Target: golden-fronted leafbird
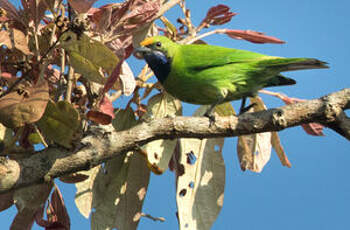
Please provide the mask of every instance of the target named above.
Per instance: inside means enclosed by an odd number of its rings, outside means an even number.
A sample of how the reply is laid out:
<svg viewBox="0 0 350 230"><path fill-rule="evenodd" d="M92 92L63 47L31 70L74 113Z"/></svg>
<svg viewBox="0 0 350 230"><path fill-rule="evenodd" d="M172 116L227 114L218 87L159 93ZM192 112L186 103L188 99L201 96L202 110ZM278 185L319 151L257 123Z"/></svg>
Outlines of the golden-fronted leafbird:
<svg viewBox="0 0 350 230"><path fill-rule="evenodd" d="M296 84L295 80L283 76L279 73L287 71L310 69L328 68L327 63L311 58L288 58L269 56L253 52L243 50L227 48L211 45L196 44L186 45L178 44L163 36L155 36L146 39L140 43L140 47L135 49L135 56L144 58L164 88L168 93L184 102L203 105L211 105L205 115L210 117L213 109L217 104L256 95L259 90L265 87L276 86L289 85Z"/></svg>

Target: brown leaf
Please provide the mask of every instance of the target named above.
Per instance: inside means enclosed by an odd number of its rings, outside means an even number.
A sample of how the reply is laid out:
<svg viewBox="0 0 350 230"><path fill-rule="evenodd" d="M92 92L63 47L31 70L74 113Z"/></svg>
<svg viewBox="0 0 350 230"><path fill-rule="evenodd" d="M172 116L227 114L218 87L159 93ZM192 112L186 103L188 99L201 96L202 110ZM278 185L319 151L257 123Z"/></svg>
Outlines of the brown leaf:
<svg viewBox="0 0 350 230"><path fill-rule="evenodd" d="M209 9L206 16L201 23L201 25L205 23L207 24L214 25L220 25L224 24L228 22L232 19L233 15L234 16L238 14L229 11L230 9L231 8L227 6L222 4L219 4L219 5L212 7Z"/></svg>
<svg viewBox="0 0 350 230"><path fill-rule="evenodd" d="M245 40L249 41L253 43L272 43L281 44L285 43L285 42L281 40L274 37L269 36L262 34L264 33L248 30L233 30L225 29L223 33L224 33L230 37L235 39L242 40L242 39Z"/></svg>
<svg viewBox="0 0 350 230"><path fill-rule="evenodd" d="M79 13L85 13L89 11L89 10L92 6L97 0L68 0L69 4Z"/></svg>
<svg viewBox="0 0 350 230"><path fill-rule="evenodd" d="M100 124L105 125L109 124L111 123L113 118L115 117L113 105L111 101L105 96L104 95L100 103L98 110L90 110L87 114L88 119Z"/></svg>
<svg viewBox="0 0 350 230"><path fill-rule="evenodd" d="M84 174L78 173L73 173L71 174L67 174L69 175L62 176L58 179L61 179L59 180L65 183L74 183L72 184L78 183L84 181L90 177Z"/></svg>
<svg viewBox="0 0 350 230"><path fill-rule="evenodd" d="M16 28L11 28L9 31L5 30L0 31L0 45L5 45L10 49L16 48L18 50L22 52L27 55L31 54L30 50L29 49L27 39L24 33L19 30L15 29Z"/></svg>
<svg viewBox="0 0 350 230"><path fill-rule="evenodd" d="M57 186L55 186L55 189L51 196L51 200L50 204L51 204L49 212L47 211L48 221L50 222L52 226L61 226L64 227L60 229L70 230L70 219L65 205L63 199L62 195Z"/></svg>
<svg viewBox="0 0 350 230"><path fill-rule="evenodd" d="M121 59L118 63L116 67L114 69L111 75L107 80L105 84L103 89L103 93L109 92L107 91L110 90L119 78L121 71L122 65L124 61L124 59Z"/></svg>
<svg viewBox="0 0 350 230"><path fill-rule="evenodd" d="M38 211L43 209L42 208L50 193L52 186L51 182L47 184L40 184L24 188L19 189L14 192L14 199L18 212L10 227L11 230L30 230Z"/></svg>
<svg viewBox="0 0 350 230"><path fill-rule="evenodd" d="M88 110L87 117L88 119L95 122L99 124L106 125L110 124L112 122L112 118L111 116L99 111L94 110L90 110L89 112Z"/></svg>
<svg viewBox="0 0 350 230"><path fill-rule="evenodd" d="M35 24L38 25L42 19L45 14L45 12L48 8L48 6L52 6L54 1L55 0L28 0L24 1L22 0L22 5L26 14L30 14L31 15L30 20L34 20Z"/></svg>
<svg viewBox="0 0 350 230"><path fill-rule="evenodd" d="M7 209L13 205L14 204L13 197L13 192L7 192L9 193L1 194L0 195L0 212Z"/></svg>
<svg viewBox="0 0 350 230"><path fill-rule="evenodd" d="M249 135L243 135L238 137L237 152L239 159L241 168L243 171L248 170L255 172L261 172L266 164L270 160L271 154L271 132L264 132L266 133L261 133ZM255 105L249 110L257 111L266 110L266 107L260 97L253 97L255 98L250 98L250 102Z"/></svg>
<svg viewBox="0 0 350 230"><path fill-rule="evenodd" d="M0 99L0 122L6 126L10 128L20 127L37 121L43 116L47 103L49 99L48 84L46 80L40 80L37 84L32 87L27 87L24 89L19 89L8 94Z"/></svg>
<svg viewBox="0 0 350 230"><path fill-rule="evenodd" d="M272 132L271 138L271 142L272 146L275 150L279 158L282 165L290 168L292 166L287 156L286 155L284 150L281 144L280 139L277 132Z"/></svg>
<svg viewBox="0 0 350 230"><path fill-rule="evenodd" d="M20 15L19 15L17 10L14 5L13 5L7 0L0 0L0 7L4 9L5 10L7 14L6 16L11 19L17 21L21 21L20 19Z"/></svg>

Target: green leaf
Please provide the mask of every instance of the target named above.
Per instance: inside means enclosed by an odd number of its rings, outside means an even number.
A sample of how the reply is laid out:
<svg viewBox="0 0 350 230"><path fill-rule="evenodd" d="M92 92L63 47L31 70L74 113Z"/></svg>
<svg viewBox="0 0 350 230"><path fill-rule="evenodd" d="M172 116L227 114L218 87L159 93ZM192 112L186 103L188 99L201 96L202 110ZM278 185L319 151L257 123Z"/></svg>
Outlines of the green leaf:
<svg viewBox="0 0 350 230"><path fill-rule="evenodd" d="M69 103L65 101L60 101L56 103L49 101L45 112L42 118L38 121L38 125L44 136L49 139L65 147L70 148L72 147L72 143L74 135L78 130L80 126L80 117L78 111Z"/></svg>
<svg viewBox="0 0 350 230"><path fill-rule="evenodd" d="M146 153L147 157L148 164L152 171L157 174L161 174L165 172L168 167L169 162L174 151L176 144L176 140L158 140L150 142L142 147L143 151ZM147 113L143 117L144 119L161 118L168 116L172 116L181 115L182 111L181 102L177 99L166 93L163 93L155 95L149 99L147 109Z"/></svg>
<svg viewBox="0 0 350 230"><path fill-rule="evenodd" d="M132 127L137 123L134 113L134 112L130 107L124 110L122 109L117 110L115 113L115 119L113 119L112 124L114 128L118 131L122 131L126 129L128 129Z"/></svg>
<svg viewBox="0 0 350 230"><path fill-rule="evenodd" d="M70 64L72 65L76 72L80 73L91 81L102 84L104 84L106 80L100 70L102 68L110 75L115 67L119 61L118 57L113 53L110 49L100 42L92 39L85 34L78 35L71 31L66 31L60 38L60 44L67 52L70 58Z"/></svg>
<svg viewBox="0 0 350 230"><path fill-rule="evenodd" d="M20 127L37 121L41 118L45 110L47 103L49 99L49 91L47 81L43 80L31 87L27 87L13 91L1 98L0 99L0 122L7 127L12 128Z"/></svg>
<svg viewBox="0 0 350 230"><path fill-rule="evenodd" d="M198 229L203 230L210 229L217 217L221 209L223 204L225 180L225 167L222 155L222 150L224 142L224 138L199 139L187 138L182 138L180 141L180 157L176 167L177 175L177 192L176 196L178 211L180 229ZM195 115L199 116L204 114L208 107L203 105L196 111ZM219 116L224 115L219 111Z"/></svg>

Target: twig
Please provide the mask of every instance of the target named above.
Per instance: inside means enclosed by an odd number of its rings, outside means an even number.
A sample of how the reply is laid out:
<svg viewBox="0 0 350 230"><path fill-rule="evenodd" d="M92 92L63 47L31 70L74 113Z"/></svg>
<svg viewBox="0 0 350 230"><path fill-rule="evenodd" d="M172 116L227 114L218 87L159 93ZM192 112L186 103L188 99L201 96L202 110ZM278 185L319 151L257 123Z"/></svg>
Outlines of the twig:
<svg viewBox="0 0 350 230"><path fill-rule="evenodd" d="M163 222L165 221L165 218L163 217L154 217L149 214L143 213L141 213L141 216L144 217L148 218L154 221L158 221Z"/></svg>
<svg viewBox="0 0 350 230"><path fill-rule="evenodd" d="M196 41L208 36L215 34L225 33L223 32L226 30L221 29L218 29L210 31L206 33L205 33L193 38L193 37L190 36L180 41L180 43L185 44L191 44Z"/></svg>
<svg viewBox="0 0 350 230"><path fill-rule="evenodd" d="M74 76L74 70L72 66L70 64L69 68L68 77L67 87L66 91L65 100L70 103L71 101L72 88Z"/></svg>
<svg viewBox="0 0 350 230"><path fill-rule="evenodd" d="M42 143L45 147L46 149L48 146L48 145L46 141L45 140L45 139L38 128L37 125L34 124L34 127L35 131L39 136Z"/></svg>

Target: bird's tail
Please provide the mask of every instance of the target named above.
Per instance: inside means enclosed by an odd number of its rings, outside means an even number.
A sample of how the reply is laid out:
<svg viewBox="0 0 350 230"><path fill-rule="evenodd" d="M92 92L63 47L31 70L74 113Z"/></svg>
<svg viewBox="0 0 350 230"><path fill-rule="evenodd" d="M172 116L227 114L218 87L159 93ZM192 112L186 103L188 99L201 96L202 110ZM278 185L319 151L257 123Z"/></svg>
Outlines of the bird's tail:
<svg viewBox="0 0 350 230"><path fill-rule="evenodd" d="M265 87L284 86L287 85L292 85L296 84L296 81L294 79L288 78L280 74L274 77L269 79L264 86Z"/></svg>
<svg viewBox="0 0 350 230"><path fill-rule="evenodd" d="M271 59L265 60L258 64L263 64L269 68L275 68L279 70L281 72L298 70L311 69L318 69L329 68L326 62L311 58L274 58L276 59Z"/></svg>

